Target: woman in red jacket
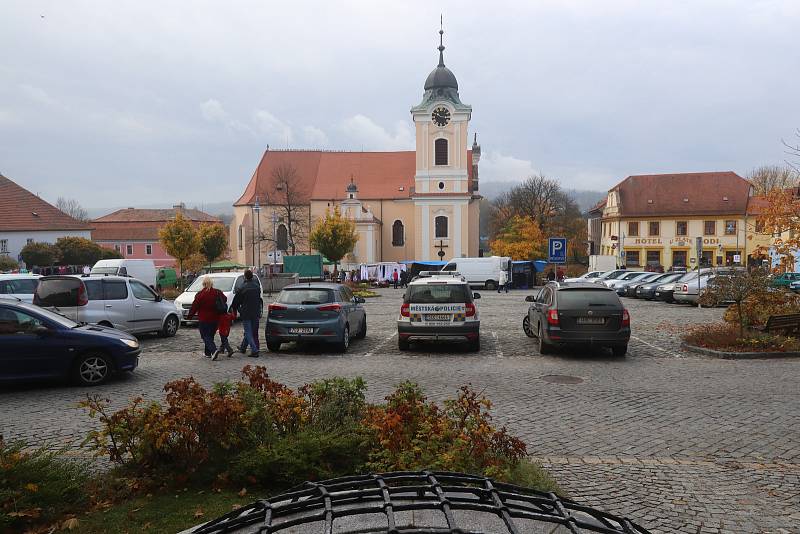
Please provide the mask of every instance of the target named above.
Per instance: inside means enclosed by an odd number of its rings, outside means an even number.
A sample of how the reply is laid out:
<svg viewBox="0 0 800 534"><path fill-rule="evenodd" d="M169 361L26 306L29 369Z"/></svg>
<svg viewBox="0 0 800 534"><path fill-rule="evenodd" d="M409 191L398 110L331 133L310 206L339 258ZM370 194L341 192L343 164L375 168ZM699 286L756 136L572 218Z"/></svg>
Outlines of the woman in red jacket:
<svg viewBox="0 0 800 534"><path fill-rule="evenodd" d="M194 315L198 314L198 329L204 344L204 352L206 357L216 360L220 352L217 348L215 342L215 335L220 314L217 308L217 300L220 299L227 304L227 300L224 294L219 290L214 288L211 277L205 276L202 282L203 289L197 293L187 317L190 321Z"/></svg>

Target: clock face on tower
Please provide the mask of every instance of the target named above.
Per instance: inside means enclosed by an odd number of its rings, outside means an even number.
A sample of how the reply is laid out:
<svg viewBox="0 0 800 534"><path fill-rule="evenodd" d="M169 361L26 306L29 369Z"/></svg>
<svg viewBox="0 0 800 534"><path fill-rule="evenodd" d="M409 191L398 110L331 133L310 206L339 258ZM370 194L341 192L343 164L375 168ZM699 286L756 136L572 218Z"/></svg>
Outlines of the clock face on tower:
<svg viewBox="0 0 800 534"><path fill-rule="evenodd" d="M435 124L440 127L446 126L450 120L450 113L448 109L441 106L434 109L432 113L432 119Z"/></svg>

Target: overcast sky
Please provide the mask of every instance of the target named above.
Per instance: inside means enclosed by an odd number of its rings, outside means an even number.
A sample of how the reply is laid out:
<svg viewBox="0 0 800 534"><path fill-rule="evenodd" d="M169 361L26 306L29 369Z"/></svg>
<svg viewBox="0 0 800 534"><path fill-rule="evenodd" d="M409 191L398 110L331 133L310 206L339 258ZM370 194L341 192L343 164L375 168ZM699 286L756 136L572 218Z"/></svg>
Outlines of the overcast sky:
<svg viewBox="0 0 800 534"><path fill-rule="evenodd" d="M603 190L630 174L734 169L742 175L756 165L784 162L783 138L790 140L800 125L800 1L532 1L528 2L240 1L2 1L0 9L0 172L49 200L62 196L76 198L87 208L182 201L195 203L237 199L266 147L383 150L413 149L410 108L421 100L424 79L437 62L439 13L444 13L446 63L458 78L461 100L473 106L472 127L483 147L482 180L514 180L536 171L560 179L565 187Z"/></svg>

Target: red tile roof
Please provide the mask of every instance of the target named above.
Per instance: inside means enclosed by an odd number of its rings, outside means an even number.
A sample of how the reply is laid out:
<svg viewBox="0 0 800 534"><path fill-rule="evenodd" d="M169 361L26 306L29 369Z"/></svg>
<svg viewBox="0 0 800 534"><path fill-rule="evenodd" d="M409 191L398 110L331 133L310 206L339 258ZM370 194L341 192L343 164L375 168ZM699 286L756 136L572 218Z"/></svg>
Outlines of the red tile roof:
<svg viewBox="0 0 800 534"><path fill-rule="evenodd" d="M0 175L0 204L2 208L0 216L0 231L48 231L71 230L91 230L91 225L72 218L34 194L20 186L5 176Z"/></svg>
<svg viewBox="0 0 800 534"><path fill-rule="evenodd" d="M273 171L282 165L291 165L297 172L298 190L310 200L344 199L346 187L352 177L358 188L358 199L401 199L410 198L413 192L416 163L414 151L387 152L350 152L279 150L268 150L263 155L243 194L233 205L253 204L257 194L260 203L264 203L275 190ZM469 179L472 179L471 151L467 150Z"/></svg>
<svg viewBox="0 0 800 534"><path fill-rule="evenodd" d="M747 215L761 215L766 207L769 206L769 202L766 197L762 196L755 196L750 198L748 203L747 210Z"/></svg>
<svg viewBox="0 0 800 534"><path fill-rule="evenodd" d="M735 173L729 172L712 172L629 176L609 191L618 191L620 196L620 213L622 217L635 216L652 217L677 215L745 214L750 193L750 183Z"/></svg>
<svg viewBox="0 0 800 534"><path fill-rule="evenodd" d="M150 209L129 208L125 209L121 209L101 217L94 219L94 223L115 222L165 222L174 219L179 210L182 215L192 221L209 222L220 222L222 221L218 218L196 209L177 208L163 209Z"/></svg>

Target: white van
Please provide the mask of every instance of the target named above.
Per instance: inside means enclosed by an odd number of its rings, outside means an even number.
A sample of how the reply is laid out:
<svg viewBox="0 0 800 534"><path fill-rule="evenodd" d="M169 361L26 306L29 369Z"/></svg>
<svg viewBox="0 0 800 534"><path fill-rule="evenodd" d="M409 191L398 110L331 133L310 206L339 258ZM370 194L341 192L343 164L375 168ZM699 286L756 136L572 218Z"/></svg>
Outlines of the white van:
<svg viewBox="0 0 800 534"><path fill-rule="evenodd" d="M442 269L442 271L456 271L460 273L471 286L478 286L483 287L488 290L496 289L500 283L510 277L511 267L511 258L507 257L493 256L489 257L463 258L455 258L449 261Z"/></svg>
<svg viewBox="0 0 800 534"><path fill-rule="evenodd" d="M105 275L103 274L125 276L135 278L145 283L152 288L156 288L157 278L157 270L154 264L153 260L139 259L110 259L106 260L100 260L91 268L91 275Z"/></svg>

